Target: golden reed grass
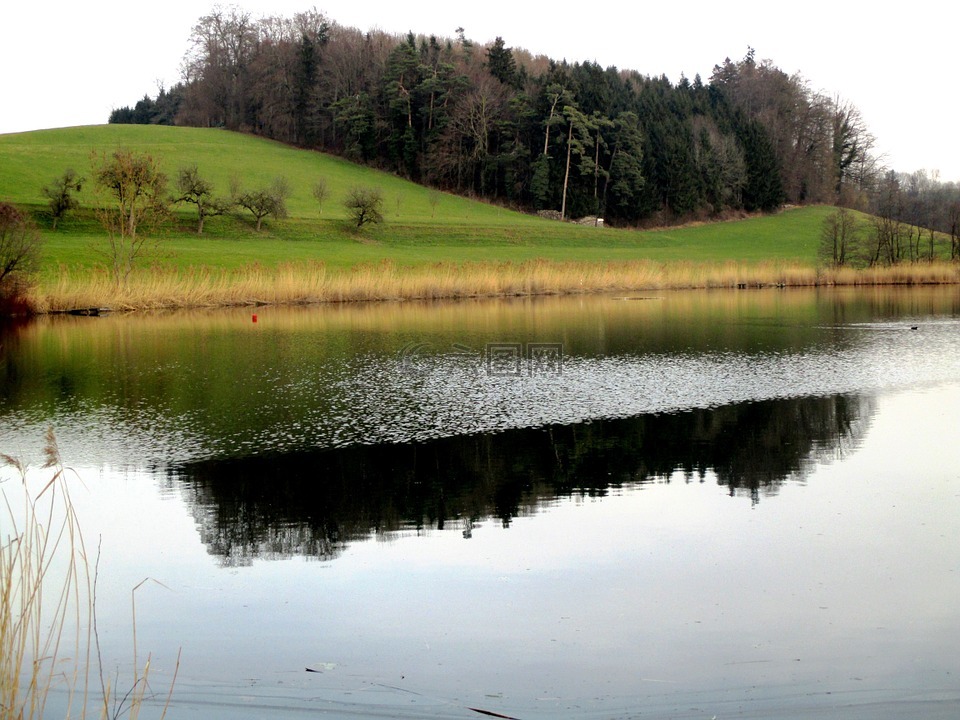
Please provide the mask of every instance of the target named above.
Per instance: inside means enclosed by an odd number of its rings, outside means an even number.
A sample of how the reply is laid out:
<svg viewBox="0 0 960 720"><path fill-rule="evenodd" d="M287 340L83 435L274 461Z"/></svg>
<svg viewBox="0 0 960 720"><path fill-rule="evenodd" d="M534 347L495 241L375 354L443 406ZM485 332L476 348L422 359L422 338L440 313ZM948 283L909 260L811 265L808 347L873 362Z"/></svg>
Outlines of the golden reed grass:
<svg viewBox="0 0 960 720"><path fill-rule="evenodd" d="M51 436L46 447L46 467L54 469L53 478L35 494L28 491L25 465L12 456L0 455L0 462L16 469L20 481L9 480L0 491L6 511L3 536L0 540L0 719L5 720L42 719L50 691L56 687L66 690L69 708L77 694L85 694L88 688L91 639L89 618L92 607L92 578L77 520Z"/></svg>
<svg viewBox="0 0 960 720"><path fill-rule="evenodd" d="M30 301L40 313L89 308L121 310L335 302L555 295L624 291L711 288L960 284L960 265L953 263L926 263L862 269L842 268L818 268L796 263L714 263L634 261L614 262L561 262L537 260L520 263L503 262L443 263L406 267L387 262L357 266L347 270L330 270L322 263L285 264L272 269L254 265L235 270L192 268L184 270L155 268L139 271L119 287L105 271L61 271L57 279L34 288Z"/></svg>
<svg viewBox="0 0 960 720"><path fill-rule="evenodd" d="M135 587L132 592L134 645L133 679L125 692L107 679L100 663L96 624L96 559L88 554L56 441L51 429L46 436L43 468L50 470L52 476L34 491L25 464L18 458L0 453L0 467L13 467L17 479L0 478L0 504L6 511L0 514L2 533L0 537L0 720L40 720L47 716L48 700L57 693L56 714L63 717L95 715L102 720L123 715L136 720L146 701L153 696L149 686L150 657L141 668L138 661L136 644ZM160 715L161 720L169 707L176 669Z"/></svg>

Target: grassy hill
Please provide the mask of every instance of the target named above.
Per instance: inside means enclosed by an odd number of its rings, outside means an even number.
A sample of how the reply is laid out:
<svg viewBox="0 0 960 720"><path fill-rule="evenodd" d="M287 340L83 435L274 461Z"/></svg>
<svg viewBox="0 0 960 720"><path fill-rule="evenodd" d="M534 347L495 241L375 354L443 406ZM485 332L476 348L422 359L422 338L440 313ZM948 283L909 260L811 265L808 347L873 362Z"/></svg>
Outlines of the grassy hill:
<svg viewBox="0 0 960 720"><path fill-rule="evenodd" d="M816 254L823 219L833 208L805 207L747 219L646 231L588 227L553 221L422 187L397 177L317 152L296 149L260 138L215 129L108 125L0 135L0 198L33 213L43 233L44 253L38 281L26 303L38 311L92 307L143 308L410 298L443 298L661 289L856 284L960 283L960 268L953 263L915 264L865 270L818 268ZM107 237L95 217L93 189L88 182L80 198L82 205L53 231L41 188L70 168L89 178L92 157L121 147L152 154L172 179L180 168L194 164L223 197L228 194L231 178L238 177L247 190L267 185L282 175L292 189L286 220L266 219L262 232L256 232L251 216L243 213L208 219L203 235L198 237L193 206L179 208L158 235L158 250L121 284L104 269L105 257L97 251ZM385 199L385 223L358 233L351 227L341 201L351 186L379 187ZM323 177L331 193L321 212L312 195L313 185Z"/></svg>
<svg viewBox="0 0 960 720"><path fill-rule="evenodd" d="M332 268L386 260L403 265L443 262L520 262L535 259L584 262L635 260L713 262L732 260L751 263L770 259L814 265L819 226L828 208L806 208L744 220L654 231L600 229L555 222L445 193L439 195L409 181L321 153L291 148L272 141L222 130L157 126L105 125L0 135L0 199L33 209L45 231L45 278L62 268L94 267L99 260L90 249L102 232L89 209L73 214L53 233L45 221L41 187L58 177L68 166L89 177L92 155L122 147L152 154L172 178L180 167L196 163L202 175L212 180L219 194L227 195L231 177L239 177L248 189L270 183L277 175L286 177L293 191L288 203L290 218L280 221L268 219L262 232L255 233L249 216L240 215L209 219L202 237L196 235L190 206L181 208L164 237L163 264L234 268L256 262L265 266L301 261L322 261ZM348 188L357 185L380 187L385 199L385 224L358 235L349 231L341 201ZM310 191L318 178L325 178L331 193L321 212ZM79 198L89 208L94 202L89 183Z"/></svg>
<svg viewBox="0 0 960 720"><path fill-rule="evenodd" d="M196 164L203 175L211 180L221 193L227 194L231 176L240 176L246 188L267 184L281 174L288 179L293 191L287 205L292 218L316 218L318 207L310 192L314 182L322 176L331 188L331 200L324 209L324 216L333 219L346 217L338 201L350 186L360 184L380 187L388 201L388 210L395 216L399 199L399 215L406 221L447 223L467 221L488 225L509 223L497 208L446 195L433 218L427 189L388 174L361 167L329 155L292 148L273 141L217 129L135 125L103 125L0 135L0 196L17 203L41 202L40 188L70 167L88 176L92 153L123 147L154 155L172 179L179 167Z"/></svg>

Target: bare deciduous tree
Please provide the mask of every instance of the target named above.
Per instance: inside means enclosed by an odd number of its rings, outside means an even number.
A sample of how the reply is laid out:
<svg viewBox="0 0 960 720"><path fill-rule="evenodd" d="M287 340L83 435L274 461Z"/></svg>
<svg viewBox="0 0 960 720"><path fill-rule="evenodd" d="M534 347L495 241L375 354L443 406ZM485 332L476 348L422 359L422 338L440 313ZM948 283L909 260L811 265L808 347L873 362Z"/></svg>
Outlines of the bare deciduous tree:
<svg viewBox="0 0 960 720"><path fill-rule="evenodd" d="M235 7L227 8L216 6L209 15L202 17L195 26L191 38L191 48L184 59L183 74L186 82L195 83L206 92L201 93L189 92L184 115L199 124L213 126L224 125L234 129L246 126L251 77L250 66L257 47L258 32L256 23L250 13Z"/></svg>
<svg viewBox="0 0 960 720"><path fill-rule="evenodd" d="M442 195L438 189L430 189L427 196L428 202L431 208L431 217L434 218L437 209L442 199Z"/></svg>
<svg viewBox="0 0 960 720"><path fill-rule="evenodd" d="M357 187L350 188L344 201L344 205L350 218L359 230L366 224L375 224L383 221L383 198L382 191L378 188Z"/></svg>
<svg viewBox="0 0 960 720"><path fill-rule="evenodd" d="M836 267L845 265L853 256L859 233L859 224L855 213L845 208L839 208L825 218L822 224L820 246L818 252L820 259Z"/></svg>
<svg viewBox="0 0 960 720"><path fill-rule="evenodd" d="M21 296L29 283L30 276L36 268L41 248L41 241L39 233L27 215L8 203L0 201L0 310L7 300Z"/></svg>
<svg viewBox="0 0 960 720"><path fill-rule="evenodd" d="M176 203L186 202L196 205L198 217L198 236L203 233L205 218L226 214L234 206L230 200L216 197L213 192L213 187L211 183L200 175L196 164L179 169L176 186L178 194L172 199Z"/></svg>
<svg viewBox="0 0 960 720"><path fill-rule="evenodd" d="M70 211L79 207L79 202L74 195L81 191L84 180L70 167L63 174L49 185L42 188L43 195L48 198L48 204L51 210L52 222L52 229L56 231L58 222Z"/></svg>
<svg viewBox="0 0 960 720"><path fill-rule="evenodd" d="M950 242L950 260L960 260L960 197L950 203L947 209L947 225L949 230Z"/></svg>
<svg viewBox="0 0 960 720"><path fill-rule="evenodd" d="M487 193L491 172L490 158L493 148L491 144L498 124L507 116L507 108L511 90L489 75L482 73L471 79L471 86L457 100L451 110L450 120L439 140L436 167L440 181L461 189L469 179L475 178L482 196Z"/></svg>
<svg viewBox="0 0 960 720"><path fill-rule="evenodd" d="M155 241L150 241L150 235L168 215L169 209L166 191L167 177L160 169L159 162L150 155L120 148L108 155L94 155L92 159L94 179L98 190L97 215L107 234L107 240L98 250L107 260L111 274L118 285L126 281L132 271L137 260L150 253L155 248Z"/></svg>
<svg viewBox="0 0 960 720"><path fill-rule="evenodd" d="M319 212L322 216L323 203L329 198L330 190L327 182L325 178L318 178L314 184L312 190L312 194L318 205Z"/></svg>
<svg viewBox="0 0 960 720"><path fill-rule="evenodd" d="M854 105L835 96L832 102L833 109L832 118L833 168L836 196L843 202L848 202L852 195L851 191L864 192L870 179L864 173L870 162L869 155L875 146L875 139L868 130L860 112Z"/></svg>
<svg viewBox="0 0 960 720"><path fill-rule="evenodd" d="M280 219L287 217L286 199L290 196L290 186L285 177L277 177L271 184L251 191L243 191L238 182L234 180L234 186L232 192L234 202L251 213L256 220L256 231L260 232L263 219L268 216Z"/></svg>

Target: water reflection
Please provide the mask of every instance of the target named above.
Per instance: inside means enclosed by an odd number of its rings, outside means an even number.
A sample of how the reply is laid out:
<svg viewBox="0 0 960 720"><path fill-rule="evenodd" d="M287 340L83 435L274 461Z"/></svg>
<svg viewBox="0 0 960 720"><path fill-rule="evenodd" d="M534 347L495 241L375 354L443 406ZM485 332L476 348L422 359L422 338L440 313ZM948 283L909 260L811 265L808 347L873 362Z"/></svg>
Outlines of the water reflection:
<svg viewBox="0 0 960 720"><path fill-rule="evenodd" d="M126 468L160 467L203 459L289 453L336 446L425 441L456 434L476 434L726 405L748 401L807 395L863 394L957 377L960 339L955 318L960 311L960 290L948 288L665 293L644 298L577 297L444 303L407 303L260 309L256 325L247 309L93 318L47 318L21 328L0 361L0 447L35 456L47 427L54 426L65 454L74 464ZM529 346L543 342L563 348L563 374L538 377L491 377L484 371L483 348L497 341Z"/></svg>
<svg viewBox="0 0 960 720"><path fill-rule="evenodd" d="M717 408L482 435L457 436L416 444L388 444L185 463L169 473L168 482L187 499L209 552L227 565L248 564L255 558L281 558L298 555L331 560L351 541L413 528L419 531L455 527L468 536L474 523L495 516L506 526L517 516L530 514L564 496L597 496L655 481L716 482L733 495L747 495L755 502L774 493L786 479L802 479L810 464L845 454L862 438L873 411L873 401L859 397L833 396L744 403Z"/></svg>
<svg viewBox="0 0 960 720"><path fill-rule="evenodd" d="M958 477L954 437L960 403L960 293L956 287L909 290L666 293L657 299L564 298L448 304L401 304L260 310L257 325L246 310L127 317L43 319L0 341L0 450L36 459L29 447L53 424L65 457L85 483L76 496L88 538L99 538L98 608L106 666L128 662L130 591L148 575L164 586L137 599L138 639L161 673L184 650L174 713L182 718L331 714L361 717L462 717L474 706L516 717L728 716L795 717L929 716L934 703L956 716ZM479 350L488 342L563 344L563 374L491 378L477 358L449 352L458 345ZM879 708L876 701L908 697L916 702ZM257 562L272 557L332 562ZM416 357L400 355L414 342Z"/></svg>

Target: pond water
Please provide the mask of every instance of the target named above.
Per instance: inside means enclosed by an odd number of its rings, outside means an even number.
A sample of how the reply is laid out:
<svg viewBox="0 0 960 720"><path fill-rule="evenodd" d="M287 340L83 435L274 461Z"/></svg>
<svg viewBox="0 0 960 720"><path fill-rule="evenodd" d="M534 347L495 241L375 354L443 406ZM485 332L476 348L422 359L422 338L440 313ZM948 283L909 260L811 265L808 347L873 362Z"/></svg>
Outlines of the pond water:
<svg viewBox="0 0 960 720"><path fill-rule="evenodd" d="M125 670L131 663L131 590L148 577L137 593L137 647L152 654L152 684L161 696L183 651L169 718L263 717L464 718L493 713L514 718L955 718L960 707L960 288L687 292L432 304L406 303L215 311L92 318L52 317L3 331L0 340L0 451L39 463L45 429L54 428L64 461L75 473L74 498L86 538L99 542L98 633L106 668Z"/></svg>

